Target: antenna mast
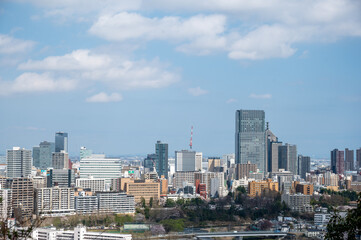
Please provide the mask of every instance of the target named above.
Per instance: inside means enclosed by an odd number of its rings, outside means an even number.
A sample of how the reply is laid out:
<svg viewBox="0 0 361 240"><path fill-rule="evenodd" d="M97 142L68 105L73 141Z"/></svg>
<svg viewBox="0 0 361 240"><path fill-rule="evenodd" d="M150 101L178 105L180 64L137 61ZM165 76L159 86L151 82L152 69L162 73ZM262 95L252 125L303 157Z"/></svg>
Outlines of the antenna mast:
<svg viewBox="0 0 361 240"><path fill-rule="evenodd" d="M193 130L193 126L191 126L191 133L190 144L189 144L191 151L192 149L192 144Z"/></svg>

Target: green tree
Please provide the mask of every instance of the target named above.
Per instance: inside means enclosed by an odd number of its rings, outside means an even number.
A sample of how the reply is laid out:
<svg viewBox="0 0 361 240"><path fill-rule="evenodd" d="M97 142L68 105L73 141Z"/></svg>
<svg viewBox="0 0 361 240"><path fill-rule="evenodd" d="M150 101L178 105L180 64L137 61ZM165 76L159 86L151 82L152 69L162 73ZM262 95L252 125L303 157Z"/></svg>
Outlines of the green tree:
<svg viewBox="0 0 361 240"><path fill-rule="evenodd" d="M347 216L343 219L339 214L335 213L330 220L327 226L327 232L324 239L341 240L345 239L350 240L356 240L356 236L361 234L361 192L359 195L357 207L356 209L349 210Z"/></svg>
<svg viewBox="0 0 361 240"><path fill-rule="evenodd" d="M141 199L141 205L144 209L146 207L146 203L144 197L141 197L140 201Z"/></svg>
<svg viewBox="0 0 361 240"><path fill-rule="evenodd" d="M167 207L175 207L176 203L175 204L174 200L168 198L166 201L164 206Z"/></svg>
<svg viewBox="0 0 361 240"><path fill-rule="evenodd" d="M151 197L149 201L149 207L152 208L153 206L153 197Z"/></svg>

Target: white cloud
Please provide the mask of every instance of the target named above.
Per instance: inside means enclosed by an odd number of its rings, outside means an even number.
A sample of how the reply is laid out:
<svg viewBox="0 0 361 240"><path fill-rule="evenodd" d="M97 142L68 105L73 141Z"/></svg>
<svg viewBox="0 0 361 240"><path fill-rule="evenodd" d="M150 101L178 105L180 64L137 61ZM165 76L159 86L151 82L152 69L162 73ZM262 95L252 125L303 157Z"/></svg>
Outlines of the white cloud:
<svg viewBox="0 0 361 240"><path fill-rule="evenodd" d="M107 55L93 54L89 50L85 49L80 49L72 52L63 56L51 56L39 61L29 60L26 62L19 65L19 69L24 70L86 70L103 68L108 66L111 62L111 58Z"/></svg>
<svg viewBox="0 0 361 240"><path fill-rule="evenodd" d="M237 102L238 100L234 98L231 98L227 100L226 103L228 104Z"/></svg>
<svg viewBox="0 0 361 240"><path fill-rule="evenodd" d="M270 94L257 94L251 93L249 97L255 99L271 99L272 97L272 95Z"/></svg>
<svg viewBox="0 0 361 240"><path fill-rule="evenodd" d="M113 93L109 95L103 92L101 92L99 93L94 95L86 99L87 102L98 102L102 103L111 102L118 102L122 100L123 99L121 95L118 93Z"/></svg>
<svg viewBox="0 0 361 240"><path fill-rule="evenodd" d="M23 40L14 38L10 36L2 34L0 34L0 54L6 54L23 53L33 48L33 47L35 43L32 41Z"/></svg>
<svg viewBox="0 0 361 240"><path fill-rule="evenodd" d="M208 91L200 88L201 87L197 87L195 88L190 88L188 89L188 93L194 96L199 96L204 95L208 93Z"/></svg>
<svg viewBox="0 0 361 240"><path fill-rule="evenodd" d="M9 95L20 93L46 92L54 92L69 91L74 90L77 86L77 81L72 79L62 78L56 79L49 73L38 74L38 73L27 72L22 74L13 81L0 81L0 90L1 88L0 95L4 96Z"/></svg>

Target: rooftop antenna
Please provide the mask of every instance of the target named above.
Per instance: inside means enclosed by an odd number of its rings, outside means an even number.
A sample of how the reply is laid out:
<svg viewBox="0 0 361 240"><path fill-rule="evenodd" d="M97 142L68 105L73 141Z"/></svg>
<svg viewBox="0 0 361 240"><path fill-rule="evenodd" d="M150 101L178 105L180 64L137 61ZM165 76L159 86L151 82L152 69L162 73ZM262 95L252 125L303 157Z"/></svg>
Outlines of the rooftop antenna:
<svg viewBox="0 0 361 240"><path fill-rule="evenodd" d="M193 126L191 126L191 133L190 144L189 144L191 151L192 149L192 144L193 130Z"/></svg>

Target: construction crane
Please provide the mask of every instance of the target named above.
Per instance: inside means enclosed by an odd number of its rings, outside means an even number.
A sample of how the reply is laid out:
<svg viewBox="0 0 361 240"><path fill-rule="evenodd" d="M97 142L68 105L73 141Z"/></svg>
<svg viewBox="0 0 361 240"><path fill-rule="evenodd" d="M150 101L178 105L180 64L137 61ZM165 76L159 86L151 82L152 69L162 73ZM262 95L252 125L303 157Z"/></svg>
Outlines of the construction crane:
<svg viewBox="0 0 361 240"><path fill-rule="evenodd" d="M191 133L190 144L189 144L191 151L192 149L192 144L193 130L193 126L191 126Z"/></svg>

